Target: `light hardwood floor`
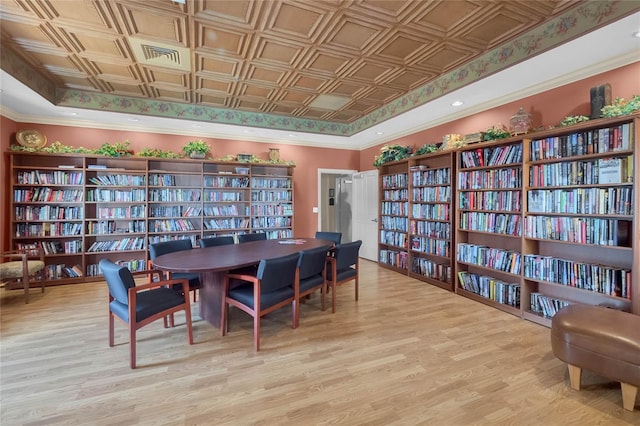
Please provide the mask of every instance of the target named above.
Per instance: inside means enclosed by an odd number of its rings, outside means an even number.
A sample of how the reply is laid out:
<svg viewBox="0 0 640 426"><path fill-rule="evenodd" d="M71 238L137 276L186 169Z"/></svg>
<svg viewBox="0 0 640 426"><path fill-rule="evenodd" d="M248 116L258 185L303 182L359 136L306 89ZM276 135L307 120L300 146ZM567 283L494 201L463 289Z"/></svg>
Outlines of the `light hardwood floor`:
<svg viewBox="0 0 640 426"><path fill-rule="evenodd" d="M314 424L379 425L461 425L480 424L531 425L609 425L640 424L640 411L629 412L622 409L619 385L587 372L583 377L583 391L571 391L566 368L551 352L548 329L380 267L373 262L362 261L360 302L354 302L352 283L339 288L337 313L321 312L317 293L302 307L300 328L290 329L290 309L285 308L263 319L261 352L253 353L251 319L237 310L231 310L229 335L222 338L214 327L199 318L194 304L194 346L187 345L183 316L174 329L164 330L160 321L139 331L138 369L129 370L126 327L116 322L116 348L107 347L107 289L104 283L48 288L44 295L34 291L30 305L24 305L21 291L1 291L1 425L15 425L310 425Z"/></svg>

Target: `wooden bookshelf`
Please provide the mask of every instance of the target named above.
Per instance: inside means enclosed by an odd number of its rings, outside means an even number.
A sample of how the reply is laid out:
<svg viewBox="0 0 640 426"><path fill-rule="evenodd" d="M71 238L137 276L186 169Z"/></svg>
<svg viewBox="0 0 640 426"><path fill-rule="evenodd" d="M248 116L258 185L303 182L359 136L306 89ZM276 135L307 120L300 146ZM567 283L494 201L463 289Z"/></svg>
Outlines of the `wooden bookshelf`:
<svg viewBox="0 0 640 426"><path fill-rule="evenodd" d="M523 141L519 137L469 145L458 150L457 193L455 252L456 293L465 296L515 315L520 316L522 255L521 256L522 222L523 161Z"/></svg>
<svg viewBox="0 0 640 426"><path fill-rule="evenodd" d="M409 243L409 275L453 292L453 259L455 230L453 226L455 182L454 151L444 151L413 157L409 160L409 200L410 204Z"/></svg>
<svg viewBox="0 0 640 426"><path fill-rule="evenodd" d="M408 251L409 237L409 193L408 170L408 159L383 164L379 170L379 197L380 201L379 222L379 262L380 266L406 274L408 273L409 257Z"/></svg>
<svg viewBox="0 0 640 426"><path fill-rule="evenodd" d="M269 238L293 237L293 166L255 163L217 162L202 160L142 158L12 152L11 157L11 248L38 246L44 249L48 285L89 282L99 279L98 262L104 257L137 270L145 269L148 258L148 244L156 242L186 238L197 248L199 238L253 232L266 232Z"/></svg>

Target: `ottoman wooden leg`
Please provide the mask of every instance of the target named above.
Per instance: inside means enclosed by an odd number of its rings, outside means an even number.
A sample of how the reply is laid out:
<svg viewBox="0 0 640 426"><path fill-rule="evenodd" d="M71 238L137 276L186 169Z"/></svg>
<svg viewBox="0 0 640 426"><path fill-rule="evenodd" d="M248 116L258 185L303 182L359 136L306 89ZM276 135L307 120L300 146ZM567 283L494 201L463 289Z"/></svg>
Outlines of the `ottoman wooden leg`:
<svg viewBox="0 0 640 426"><path fill-rule="evenodd" d="M573 366L575 365L568 364L568 368L571 387L572 389L580 391L581 381L581 367Z"/></svg>
<svg viewBox="0 0 640 426"><path fill-rule="evenodd" d="M636 386L629 384L621 382L621 386L623 403L623 408L630 411L634 411L635 402L638 389Z"/></svg>

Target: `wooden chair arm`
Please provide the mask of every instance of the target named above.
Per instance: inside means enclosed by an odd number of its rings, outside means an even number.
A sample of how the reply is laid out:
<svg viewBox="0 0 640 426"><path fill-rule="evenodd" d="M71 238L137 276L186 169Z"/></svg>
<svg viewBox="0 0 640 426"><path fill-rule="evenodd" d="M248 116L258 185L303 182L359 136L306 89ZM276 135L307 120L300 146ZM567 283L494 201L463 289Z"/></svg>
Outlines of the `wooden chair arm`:
<svg viewBox="0 0 640 426"><path fill-rule="evenodd" d="M226 274L225 276L225 280L236 279L253 283L257 283L259 280L256 276L245 274Z"/></svg>
<svg viewBox="0 0 640 426"><path fill-rule="evenodd" d="M188 284L188 280L183 278L184 279L177 279L165 280L156 282L152 282L138 285L129 289L129 292L133 291L134 292L138 292L155 288L165 287L174 285L178 284L182 284L184 288L187 295L189 290Z"/></svg>
<svg viewBox="0 0 640 426"><path fill-rule="evenodd" d="M149 282L151 282L153 278L153 274L158 276L158 281L162 281L165 278L164 271L156 269L147 269L147 270L131 272L134 277L136 276L147 275L148 277Z"/></svg>

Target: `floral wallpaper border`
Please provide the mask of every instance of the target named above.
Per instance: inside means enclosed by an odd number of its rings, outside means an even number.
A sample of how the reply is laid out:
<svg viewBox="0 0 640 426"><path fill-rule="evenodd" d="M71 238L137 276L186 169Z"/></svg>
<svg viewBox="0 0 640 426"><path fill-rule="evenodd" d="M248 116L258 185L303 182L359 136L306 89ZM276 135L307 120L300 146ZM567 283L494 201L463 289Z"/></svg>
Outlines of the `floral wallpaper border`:
<svg viewBox="0 0 640 426"><path fill-rule="evenodd" d="M170 102L58 88L8 49L0 49L0 67L57 106L61 106L172 118L291 131L315 133L339 136L351 136L370 127L424 104L459 88L481 79L582 35L596 28L611 23L640 9L640 2L618 0L614 1L588 1L581 4L552 20L452 71L412 91L350 124L304 119L270 114L256 113Z"/></svg>

